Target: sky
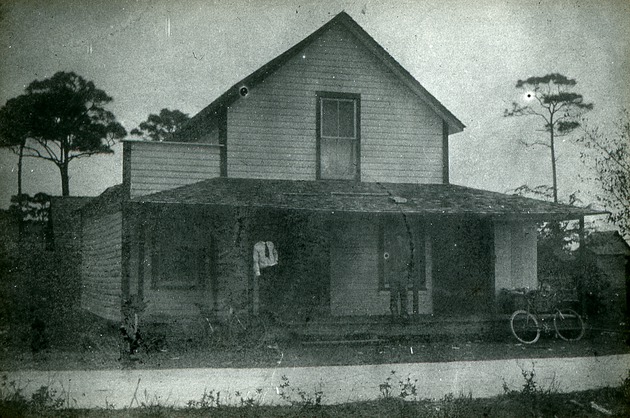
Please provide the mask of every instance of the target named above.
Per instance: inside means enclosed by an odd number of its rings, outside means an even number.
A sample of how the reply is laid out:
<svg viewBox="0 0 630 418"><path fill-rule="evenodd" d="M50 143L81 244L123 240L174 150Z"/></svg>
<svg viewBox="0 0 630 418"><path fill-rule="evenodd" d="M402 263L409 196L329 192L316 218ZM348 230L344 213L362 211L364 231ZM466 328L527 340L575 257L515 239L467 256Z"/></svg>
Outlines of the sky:
<svg viewBox="0 0 630 418"><path fill-rule="evenodd" d="M114 98L109 108L128 131L162 108L177 109L193 116L231 86L320 27L343 9L468 128L450 138L451 183L507 193L524 183L533 186L551 183L550 157L545 147L525 147L522 143L546 138L537 119L504 117L502 112L523 95L515 86L517 80L557 72L577 80L576 90L596 107L588 115L588 125L610 130L621 109L630 105L630 0L491 0L465 1L443 0L388 1L238 0L223 1L181 0L0 0L0 106L11 98L21 94L30 82L47 78L59 71L75 71ZM70 167L70 194L93 196L122 181L122 146L117 143L114 155L101 155L74 161ZM580 147L568 136L558 144L558 178L560 199L578 190L585 204L594 201L597 185L587 180L592 170L579 159ZM24 192L32 194L41 191L55 195L61 194L60 175L53 163L35 159L24 160ZM0 150L0 208L6 207L17 188L17 157L8 150Z"/></svg>

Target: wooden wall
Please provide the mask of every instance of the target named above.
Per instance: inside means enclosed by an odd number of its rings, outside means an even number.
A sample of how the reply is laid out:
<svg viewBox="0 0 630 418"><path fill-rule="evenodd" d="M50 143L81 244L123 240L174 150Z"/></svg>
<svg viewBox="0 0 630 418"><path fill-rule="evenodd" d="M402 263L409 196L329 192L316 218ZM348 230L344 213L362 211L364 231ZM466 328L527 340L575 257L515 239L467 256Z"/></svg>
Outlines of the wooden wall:
<svg viewBox="0 0 630 418"><path fill-rule="evenodd" d="M123 174L123 181L129 185L131 198L194 183L203 180L220 176L220 146L216 144L200 144L165 142L137 141L126 141L124 151L127 157L125 163L129 167L124 167Z"/></svg>
<svg viewBox="0 0 630 418"><path fill-rule="evenodd" d="M315 180L316 166L316 91L355 93L361 94L361 181L380 182L441 183L443 174L442 135L442 120L375 57L363 47L355 37L338 26L330 30L258 85L251 87L248 96L237 100L230 108L228 114L228 177L234 177Z"/></svg>
<svg viewBox="0 0 630 418"><path fill-rule="evenodd" d="M537 236L536 225L532 223L512 222L497 222L495 226L495 288L497 292L503 288L512 289L525 287L536 288L538 284L537 273Z"/></svg>
<svg viewBox="0 0 630 418"><path fill-rule="evenodd" d="M62 197L54 196L51 201L50 212L50 221L52 226L55 250L60 250L76 252L80 250L81 234L81 226L80 217L78 210L92 199L91 197L80 197L72 196Z"/></svg>
<svg viewBox="0 0 630 418"><path fill-rule="evenodd" d="M116 212L108 214L103 214L83 220L82 263L82 284L81 307L101 317L119 322L121 315L121 271L122 227L122 212Z"/></svg>

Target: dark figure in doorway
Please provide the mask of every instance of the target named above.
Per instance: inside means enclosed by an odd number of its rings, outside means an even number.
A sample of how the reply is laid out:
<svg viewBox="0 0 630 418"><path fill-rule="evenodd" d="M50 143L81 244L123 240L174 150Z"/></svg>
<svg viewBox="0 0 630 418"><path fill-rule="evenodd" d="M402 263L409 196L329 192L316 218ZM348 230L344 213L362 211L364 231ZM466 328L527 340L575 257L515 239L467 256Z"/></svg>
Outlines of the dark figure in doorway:
<svg viewBox="0 0 630 418"><path fill-rule="evenodd" d="M392 273L390 276L390 309L392 316L404 319L408 319L408 286L411 269L412 256L411 258L411 248L409 238L404 234L398 234L391 244L391 248L386 260Z"/></svg>
<svg viewBox="0 0 630 418"><path fill-rule="evenodd" d="M402 274L399 281L398 279L396 282L390 284L390 310L393 316L396 316L404 318L408 317L407 306L408 306L407 285L406 274L403 278Z"/></svg>

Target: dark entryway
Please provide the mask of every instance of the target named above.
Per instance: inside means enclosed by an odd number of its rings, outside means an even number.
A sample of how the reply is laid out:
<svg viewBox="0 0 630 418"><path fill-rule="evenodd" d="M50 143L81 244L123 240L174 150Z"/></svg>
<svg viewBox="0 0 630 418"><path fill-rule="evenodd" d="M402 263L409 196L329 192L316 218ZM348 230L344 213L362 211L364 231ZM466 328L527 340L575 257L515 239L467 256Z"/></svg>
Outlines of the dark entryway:
<svg viewBox="0 0 630 418"><path fill-rule="evenodd" d="M433 283L434 313L442 315L455 315L486 314L492 312L494 290L493 235L493 226L491 222L478 219L463 219L442 222L434 226L433 235Z"/></svg>
<svg viewBox="0 0 630 418"><path fill-rule="evenodd" d="M258 278L259 294L259 313L267 313L278 319L288 319L308 322L316 316L328 314L330 309L329 248L330 225L325 216L306 212L274 211L261 209L255 212L250 220L250 228L248 232L248 256L258 243L273 243L273 247L277 252L277 265L261 268ZM256 274L256 268L251 268L252 273Z"/></svg>

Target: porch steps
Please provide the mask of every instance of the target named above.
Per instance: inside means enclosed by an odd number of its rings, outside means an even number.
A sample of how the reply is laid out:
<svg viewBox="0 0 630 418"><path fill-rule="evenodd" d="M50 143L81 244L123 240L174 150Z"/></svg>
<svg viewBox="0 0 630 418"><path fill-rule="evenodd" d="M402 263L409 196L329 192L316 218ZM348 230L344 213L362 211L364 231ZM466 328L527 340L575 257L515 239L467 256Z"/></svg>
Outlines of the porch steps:
<svg viewBox="0 0 630 418"><path fill-rule="evenodd" d="M463 338L474 339L509 335L509 323L507 319L502 317L454 317L440 318L419 316L411 318L406 322L394 321L389 317L347 318L324 318L306 323L288 322L281 322L276 324L305 344L325 344L374 343L386 340L401 339L458 339Z"/></svg>

